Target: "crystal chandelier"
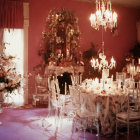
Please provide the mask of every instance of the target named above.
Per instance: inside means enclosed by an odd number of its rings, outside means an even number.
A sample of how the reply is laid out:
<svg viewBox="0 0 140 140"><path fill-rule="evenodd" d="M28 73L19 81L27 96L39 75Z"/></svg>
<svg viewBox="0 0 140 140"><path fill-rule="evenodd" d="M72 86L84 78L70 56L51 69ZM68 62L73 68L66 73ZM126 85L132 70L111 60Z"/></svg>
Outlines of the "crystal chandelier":
<svg viewBox="0 0 140 140"><path fill-rule="evenodd" d="M116 12L114 12L112 13L111 5L111 1L109 0L96 0L96 10L97 10L95 14L91 14L90 18L91 26L97 30L99 30L99 27L102 26L102 53L99 54L99 58L100 60L92 58L90 62L91 62L91 66L95 69L102 70L107 69L111 69L115 67L116 66L116 62L113 57L111 58L110 63L106 60L106 56L104 54L104 49L103 32L103 26L104 28L104 29L108 28L112 29L117 27L117 16Z"/></svg>
<svg viewBox="0 0 140 140"><path fill-rule="evenodd" d="M117 16L116 12L112 12L111 5L111 1L109 0L96 0L96 12L95 14L91 14L90 18L91 26L97 30L99 30L100 25L101 26L105 28L105 31L107 27L111 29L116 28L117 26Z"/></svg>
<svg viewBox="0 0 140 140"><path fill-rule="evenodd" d="M100 52L99 57L101 60L100 61L97 59L92 58L90 62L91 62L91 66L95 69L99 69L97 70L99 71L103 69L111 69L115 67L116 66L116 62L113 57L111 58L110 63L109 65L109 63L106 59L106 57L102 52L101 54Z"/></svg>

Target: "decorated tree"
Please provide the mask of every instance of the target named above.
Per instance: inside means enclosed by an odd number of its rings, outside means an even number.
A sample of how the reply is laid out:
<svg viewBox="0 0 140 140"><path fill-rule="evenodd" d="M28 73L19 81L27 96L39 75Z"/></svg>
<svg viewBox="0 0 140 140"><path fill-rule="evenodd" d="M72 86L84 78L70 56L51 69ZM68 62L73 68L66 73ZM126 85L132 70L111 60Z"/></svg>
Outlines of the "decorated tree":
<svg viewBox="0 0 140 140"><path fill-rule="evenodd" d="M51 62L56 65L65 65L69 64L71 65L77 62L76 53L77 48L79 47L80 33L78 25L78 20L72 12L65 10L67 9L62 8L60 11L55 9L51 10L48 15L46 22L46 28L44 32L42 32L42 40L43 42L39 51L39 55L43 56L43 60L44 59L46 64L48 64L50 62Z"/></svg>

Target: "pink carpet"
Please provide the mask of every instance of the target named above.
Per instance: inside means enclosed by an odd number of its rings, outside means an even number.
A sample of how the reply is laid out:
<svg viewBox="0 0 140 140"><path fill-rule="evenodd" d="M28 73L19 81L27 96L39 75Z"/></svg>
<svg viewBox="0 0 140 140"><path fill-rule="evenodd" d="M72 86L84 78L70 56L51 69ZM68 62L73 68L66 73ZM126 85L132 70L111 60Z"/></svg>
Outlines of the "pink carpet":
<svg viewBox="0 0 140 140"><path fill-rule="evenodd" d="M2 123L0 126L0 140L76 140L77 138L77 132L72 135L71 129L72 131L72 121L65 118L60 121L55 121L54 116L47 118L47 114L48 114L47 108L38 108L22 109L18 109L4 108L2 114L0 114L0 120ZM88 132L86 132L86 140L97 140L96 133L94 134L92 134ZM106 137L100 136L100 140L114 140L114 136L108 138ZM140 139L140 137L138 136L132 136L133 140ZM81 133L80 136L80 140L83 140L84 138L83 133ZM123 140L125 139L124 137L120 137L119 140Z"/></svg>

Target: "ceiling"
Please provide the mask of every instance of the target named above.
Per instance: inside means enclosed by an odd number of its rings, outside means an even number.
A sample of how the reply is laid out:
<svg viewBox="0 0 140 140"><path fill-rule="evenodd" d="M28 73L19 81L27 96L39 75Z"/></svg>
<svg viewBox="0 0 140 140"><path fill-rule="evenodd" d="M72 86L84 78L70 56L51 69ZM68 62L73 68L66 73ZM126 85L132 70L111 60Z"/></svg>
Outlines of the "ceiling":
<svg viewBox="0 0 140 140"><path fill-rule="evenodd" d="M127 7L140 8L140 0L111 0L112 3L119 4ZM78 0L81 1L94 2L97 0Z"/></svg>

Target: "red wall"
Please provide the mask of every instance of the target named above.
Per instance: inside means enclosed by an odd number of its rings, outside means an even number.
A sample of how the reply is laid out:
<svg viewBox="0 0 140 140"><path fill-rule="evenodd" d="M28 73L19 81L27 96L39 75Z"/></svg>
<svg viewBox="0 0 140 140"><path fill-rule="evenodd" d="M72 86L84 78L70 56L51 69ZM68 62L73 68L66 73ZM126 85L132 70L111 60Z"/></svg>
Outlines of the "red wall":
<svg viewBox="0 0 140 140"><path fill-rule="evenodd" d="M91 42L93 42L96 47L97 51L98 50L97 43L99 47L101 44L101 30L97 31L92 28L91 29L89 18L91 12L95 12L95 8L96 8L94 3L82 2L74 0L30 0L30 15L29 36L29 72L33 72L33 67L40 63L42 59L38 56L38 52L41 42L41 34L45 27L45 21L49 11L54 8L65 8L71 11L74 11L75 15L78 17L79 21L79 25L81 33L81 46L80 50L84 51L85 50L89 49L91 46ZM118 66L121 61L122 61L125 54L133 47L135 43L137 38L136 33L136 22L140 17L140 10L132 8L128 8L113 4L112 5L112 9L116 11L118 15L118 36L114 37L110 30L108 28L106 32L104 31L105 53L106 55L111 56L115 56L113 57L117 60Z"/></svg>

